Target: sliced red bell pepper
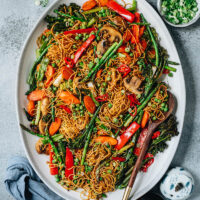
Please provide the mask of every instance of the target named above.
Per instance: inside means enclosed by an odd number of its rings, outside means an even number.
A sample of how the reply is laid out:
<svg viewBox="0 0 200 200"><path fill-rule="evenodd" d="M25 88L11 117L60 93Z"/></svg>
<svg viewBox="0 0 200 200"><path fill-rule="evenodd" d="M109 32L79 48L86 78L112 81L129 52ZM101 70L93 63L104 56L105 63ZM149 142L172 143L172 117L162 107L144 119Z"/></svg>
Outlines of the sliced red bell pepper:
<svg viewBox="0 0 200 200"><path fill-rule="evenodd" d="M125 131L126 132L121 133L123 134L117 138L118 142L116 146L114 147L118 150L120 150L129 140L140 127L140 126L137 122L133 122Z"/></svg>
<svg viewBox="0 0 200 200"><path fill-rule="evenodd" d="M143 172L147 172L147 169L153 164L154 160L154 156L152 154L148 153L147 153L144 159L144 160L148 158L153 158L149 160L141 169Z"/></svg>
<svg viewBox="0 0 200 200"><path fill-rule="evenodd" d="M126 47L127 46L123 45L122 46L118 48L117 52L120 53L125 53L125 49Z"/></svg>
<svg viewBox="0 0 200 200"><path fill-rule="evenodd" d="M67 147L66 150L65 166L65 176L71 180L73 180L73 176L74 170L73 168L74 164L73 155L70 149Z"/></svg>
<svg viewBox="0 0 200 200"><path fill-rule="evenodd" d="M96 36L92 34L82 45L77 51L75 54L74 59L75 60L73 60L75 64L76 64L78 60L86 49L88 48L91 43L92 43Z"/></svg>
<svg viewBox="0 0 200 200"><path fill-rule="evenodd" d="M118 71L124 74L123 75L122 78L123 76L123 78L127 76L131 71L131 70L127 65L123 64L121 66L117 68Z"/></svg>
<svg viewBox="0 0 200 200"><path fill-rule="evenodd" d="M123 17L129 22L132 23L134 21L135 17L136 16L124 8L116 2L112 0L111 0L106 4L107 6L107 7L111 9Z"/></svg>
<svg viewBox="0 0 200 200"><path fill-rule="evenodd" d="M99 102L104 102L108 100L108 94L105 94L101 96L97 96L95 99Z"/></svg>
<svg viewBox="0 0 200 200"><path fill-rule="evenodd" d="M53 161L53 156L55 155L53 151L52 153L52 148L50 144L49 145L49 160L50 174L53 175L57 175L58 173L58 167L55 166L57 165L54 165L52 161Z"/></svg>
<svg viewBox="0 0 200 200"><path fill-rule="evenodd" d="M134 12L135 18L135 20L133 20L137 23L140 23L140 15L137 11L135 14Z"/></svg>
<svg viewBox="0 0 200 200"><path fill-rule="evenodd" d="M129 100L130 100L130 107L132 107L136 105L141 105L141 104L137 99L136 95L133 93L134 94L129 94L127 95Z"/></svg>
<svg viewBox="0 0 200 200"><path fill-rule="evenodd" d="M135 117L137 114L137 106L134 106L134 109L130 112L128 113L133 117ZM133 113L133 111L134 111L134 112Z"/></svg>
<svg viewBox="0 0 200 200"><path fill-rule="evenodd" d="M137 156L139 156L141 150L143 145L148 132L148 130L146 127L145 130L144 128L140 134L139 138L137 142L136 147L134 150L134 154Z"/></svg>
<svg viewBox="0 0 200 200"><path fill-rule="evenodd" d="M112 161L113 160L117 161L122 162L126 161L126 159L122 157L112 157Z"/></svg>
<svg viewBox="0 0 200 200"><path fill-rule="evenodd" d="M146 39L145 41L144 39L140 42L143 49L143 51L145 51L147 47L147 44Z"/></svg>
<svg viewBox="0 0 200 200"><path fill-rule="evenodd" d="M155 139L160 136L161 132L160 134L160 131L157 131L153 134L152 139Z"/></svg>
<svg viewBox="0 0 200 200"><path fill-rule="evenodd" d="M163 69L163 74L169 74L170 71L167 69Z"/></svg>
<svg viewBox="0 0 200 200"><path fill-rule="evenodd" d="M67 57L65 57L65 60L64 58L66 65L67 63L67 67L72 68L73 68L74 64L74 62L71 58Z"/></svg>
<svg viewBox="0 0 200 200"><path fill-rule="evenodd" d="M65 30L64 35L71 34L78 34L85 33L89 33L96 30L95 28L89 28L85 29L81 29L75 30L66 31Z"/></svg>
<svg viewBox="0 0 200 200"><path fill-rule="evenodd" d="M131 38L131 43L136 44L134 43L139 43L139 29L140 31L139 25L135 25L137 24L133 25L132 29L133 35L132 40Z"/></svg>
<svg viewBox="0 0 200 200"><path fill-rule="evenodd" d="M64 105L60 105L60 108L64 109L67 113L71 114L73 112L69 109L71 108L68 108L68 107Z"/></svg>

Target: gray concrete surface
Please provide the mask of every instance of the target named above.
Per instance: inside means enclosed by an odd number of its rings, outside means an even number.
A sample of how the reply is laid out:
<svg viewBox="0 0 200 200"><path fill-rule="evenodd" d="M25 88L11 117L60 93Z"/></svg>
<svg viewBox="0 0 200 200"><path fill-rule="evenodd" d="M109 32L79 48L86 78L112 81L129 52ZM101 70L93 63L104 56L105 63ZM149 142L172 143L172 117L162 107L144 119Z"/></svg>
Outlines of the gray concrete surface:
<svg viewBox="0 0 200 200"><path fill-rule="evenodd" d="M16 89L16 76L20 52L25 39L32 28L37 19L46 8L38 7L34 6L34 0L0 0L0 71L1 69L0 78L0 199L5 200L13 199L6 191L3 182L7 161L12 155L25 155L24 150L19 135L16 119L15 97ZM181 58L185 77L187 93L187 102L185 122L184 126L183 133L179 147L171 166L182 166L191 171L195 178L196 185L191 200L200 200L200 194L200 130L200 80L199 76L200 72L200 19L196 24L186 28L180 28L180 29L168 27L173 37L180 56ZM157 0L149 0L150 3L155 6Z"/></svg>

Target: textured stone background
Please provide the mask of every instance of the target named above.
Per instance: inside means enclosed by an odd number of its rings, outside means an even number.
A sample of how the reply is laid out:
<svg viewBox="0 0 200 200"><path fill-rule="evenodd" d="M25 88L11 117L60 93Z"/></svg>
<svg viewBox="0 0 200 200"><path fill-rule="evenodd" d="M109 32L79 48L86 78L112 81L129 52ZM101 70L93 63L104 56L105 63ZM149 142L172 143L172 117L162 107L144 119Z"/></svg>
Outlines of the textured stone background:
<svg viewBox="0 0 200 200"><path fill-rule="evenodd" d="M34 0L0 0L0 67L1 71L0 76L1 81L0 82L0 192L1 196L0 199L5 200L12 199L5 190L3 182L7 161L12 155L24 155L24 150L19 135L16 119L15 97L16 95L16 75L20 52L25 39L36 21L46 8L38 7L34 6ZM174 28L168 27L173 37L181 59L186 82L187 96L187 102L185 122L182 136L178 150L171 166L182 166L191 171L195 178L196 185L191 200L199 200L200 198L200 149L200 100L200 77L199 79L200 69L199 65L200 61L200 19L196 24L187 28ZM154 7L157 0L148 0Z"/></svg>

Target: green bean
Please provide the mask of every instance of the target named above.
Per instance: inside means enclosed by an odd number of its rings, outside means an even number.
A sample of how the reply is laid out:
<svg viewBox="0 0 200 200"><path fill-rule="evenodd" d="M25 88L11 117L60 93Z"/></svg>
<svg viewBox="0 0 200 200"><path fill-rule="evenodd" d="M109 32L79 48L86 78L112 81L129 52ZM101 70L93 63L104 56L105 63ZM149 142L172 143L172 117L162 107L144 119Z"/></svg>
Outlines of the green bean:
<svg viewBox="0 0 200 200"><path fill-rule="evenodd" d="M81 164L82 166L84 164L86 155L90 140L91 136L94 126L94 125L93 123L87 135L84 147L82 155Z"/></svg>
<svg viewBox="0 0 200 200"><path fill-rule="evenodd" d="M49 48L51 45L48 45L41 54L39 58L37 59L36 60L33 65L29 74L29 76L27 82L31 87L34 83L35 77L34 75L36 70L37 65L41 62L41 61L44 56L47 52Z"/></svg>
<svg viewBox="0 0 200 200"><path fill-rule="evenodd" d="M159 83L152 91L149 95L144 101L142 104L138 106L137 111L138 113L145 108L145 107L153 96L158 89L158 88L160 85ZM130 116L127 120L124 125L126 127L131 123L134 118L135 117Z"/></svg>
<svg viewBox="0 0 200 200"><path fill-rule="evenodd" d="M92 18L88 23L87 27L91 27L97 20L97 18Z"/></svg>
<svg viewBox="0 0 200 200"><path fill-rule="evenodd" d="M152 24L148 23L144 23L140 22L136 23L138 22L134 22L128 25L137 25L150 26Z"/></svg>
<svg viewBox="0 0 200 200"><path fill-rule="evenodd" d="M61 153L62 160L65 162L65 159L66 149L62 141L60 141L59 143L58 141L58 146L59 150Z"/></svg>
<svg viewBox="0 0 200 200"><path fill-rule="evenodd" d="M149 33L151 39L154 46L155 51L156 55L156 62L155 64L158 68L159 64L159 52L157 43L153 34L149 26L147 26L147 29ZM141 17L144 23L147 23L146 19L144 17L142 13L141 16Z"/></svg>
<svg viewBox="0 0 200 200"><path fill-rule="evenodd" d="M109 55L115 48L118 44L115 42L106 52L102 57L100 61L98 61L100 62L96 64L91 70L88 74L82 81L83 82L87 81L93 74L96 70L97 71L104 62Z"/></svg>
<svg viewBox="0 0 200 200"><path fill-rule="evenodd" d="M164 68L170 71L176 72L178 70L176 68L168 66L164 66Z"/></svg>
<svg viewBox="0 0 200 200"><path fill-rule="evenodd" d="M166 63L173 65L181 65L179 63L171 61L169 61Z"/></svg>
<svg viewBox="0 0 200 200"><path fill-rule="evenodd" d="M94 102L97 107L100 105L99 103L94 97L92 93L93 92L90 92L90 96Z"/></svg>
<svg viewBox="0 0 200 200"><path fill-rule="evenodd" d="M66 13L59 12L58 10L54 10L54 13L58 14L64 17L69 17L75 20L78 20L82 22L88 21L86 20L85 19L74 16L70 15Z"/></svg>
<svg viewBox="0 0 200 200"><path fill-rule="evenodd" d="M104 9L109 9L106 7L99 7L86 11L84 11L83 14L85 14L85 15L93 13L98 12Z"/></svg>
<svg viewBox="0 0 200 200"><path fill-rule="evenodd" d="M51 114L52 120L54 123L55 119L55 109L54 104L55 98L54 98L50 101L52 101L51 108Z"/></svg>
<svg viewBox="0 0 200 200"><path fill-rule="evenodd" d="M20 127L25 131L26 131L31 134L37 136L41 138L45 138L43 137L45 136L38 133L36 133L32 131L26 127L22 124L20 124Z"/></svg>

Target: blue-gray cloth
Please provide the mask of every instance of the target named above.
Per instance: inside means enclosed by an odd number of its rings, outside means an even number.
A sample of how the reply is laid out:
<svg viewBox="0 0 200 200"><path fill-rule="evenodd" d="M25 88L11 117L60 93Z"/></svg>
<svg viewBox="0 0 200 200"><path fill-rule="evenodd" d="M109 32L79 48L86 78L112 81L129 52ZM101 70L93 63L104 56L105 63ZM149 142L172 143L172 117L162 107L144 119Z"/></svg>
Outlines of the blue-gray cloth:
<svg viewBox="0 0 200 200"><path fill-rule="evenodd" d="M18 156L14 157L13 157L9 160L8 165L6 172L6 177L4 182L7 190L16 200L63 200L62 198L50 190L40 179L34 171L26 158Z"/></svg>

